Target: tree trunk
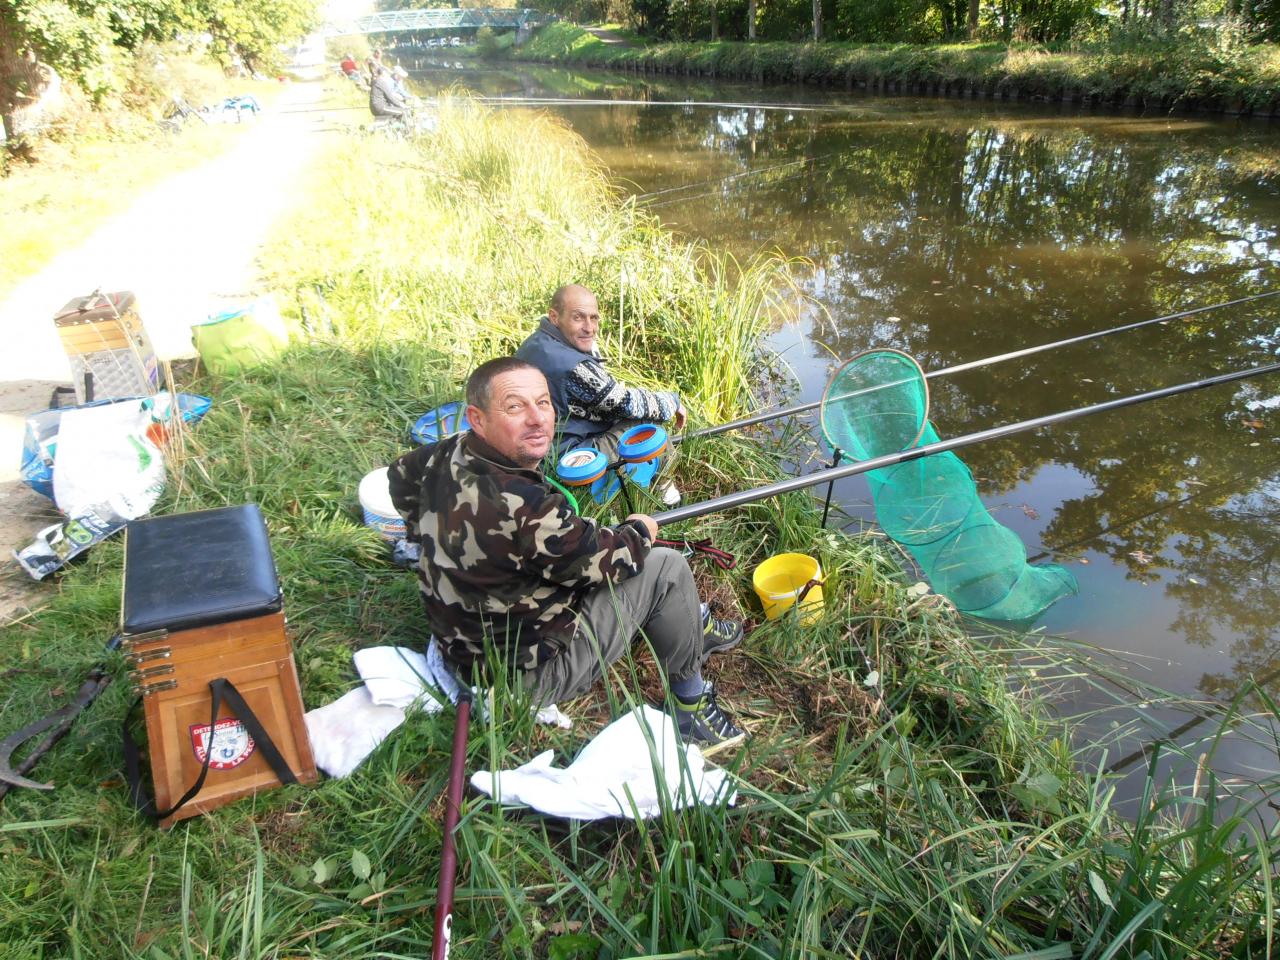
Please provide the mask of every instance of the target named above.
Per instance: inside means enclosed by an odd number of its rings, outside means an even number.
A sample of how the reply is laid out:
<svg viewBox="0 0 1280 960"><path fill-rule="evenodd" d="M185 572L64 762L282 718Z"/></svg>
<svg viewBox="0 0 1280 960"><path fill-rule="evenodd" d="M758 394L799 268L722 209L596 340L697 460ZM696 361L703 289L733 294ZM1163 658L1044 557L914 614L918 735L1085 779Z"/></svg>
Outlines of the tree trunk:
<svg viewBox="0 0 1280 960"><path fill-rule="evenodd" d="M823 26L822 15L822 4L821 0L812 0L813 18L813 40L816 42L822 40L822 30Z"/></svg>
<svg viewBox="0 0 1280 960"><path fill-rule="evenodd" d="M968 0L967 17L967 38L971 41L975 40L977 35L979 20L979 0Z"/></svg>
<svg viewBox="0 0 1280 960"><path fill-rule="evenodd" d="M718 12L716 0L712 0L710 8L711 32L711 40L714 42L719 40L720 34L720 30L718 18Z"/></svg>
<svg viewBox="0 0 1280 960"><path fill-rule="evenodd" d="M748 41L754 41L756 37L757 0L748 0L748 30L747 37Z"/></svg>

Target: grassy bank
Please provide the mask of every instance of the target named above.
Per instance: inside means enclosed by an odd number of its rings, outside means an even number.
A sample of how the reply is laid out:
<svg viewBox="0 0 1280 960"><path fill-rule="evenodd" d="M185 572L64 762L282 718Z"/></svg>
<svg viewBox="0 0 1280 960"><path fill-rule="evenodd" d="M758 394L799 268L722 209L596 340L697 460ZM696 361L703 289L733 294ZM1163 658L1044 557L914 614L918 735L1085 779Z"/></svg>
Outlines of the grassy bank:
<svg viewBox="0 0 1280 960"><path fill-rule="evenodd" d="M1097 102L1150 108L1195 107L1272 115L1280 106L1280 53L1274 45L1247 46L1203 41L1054 52L1035 45L1011 46L1003 44L873 45L843 43L733 42L660 43L634 48L608 44L571 24L554 24L541 30L512 56L521 59L648 72L687 74L766 83L790 83L951 95Z"/></svg>
<svg viewBox="0 0 1280 960"><path fill-rule="evenodd" d="M1268 883L1276 846L1237 817L1215 826L1211 775L1186 809L1155 791L1135 826L1112 817L1106 786L1076 772L1067 746L1026 691L1017 644L970 638L942 600L910 590L897 556L880 538L826 535L810 502L796 495L705 520L696 529L740 556L739 573L698 574L717 607L754 616L744 572L767 553L793 548L817 555L828 574L826 617L811 629L782 620L759 627L714 670L729 704L755 733L748 747L721 760L739 779L737 807L670 812L650 822L580 826L512 813L471 795L459 833L461 865L454 957L1028 957L1263 957L1273 952L1274 905ZM737 263L677 240L617 198L582 143L555 122L453 102L443 105L440 134L424 145L371 139L341 143L314 172L314 204L283 229L266 263L273 285L308 329L279 364L234 378L193 382L217 403L178 456L167 511L255 500L267 514L308 707L327 703L355 685L351 651L378 643L422 644L424 634L415 582L359 522L354 493L361 475L403 450L408 425L426 408L457 397L460 378L477 361L508 350L528 331L554 285L573 278L598 289L606 319L605 345L628 377L681 387L696 419L723 419L743 410L761 377L752 360L760 332L795 303L787 261ZM129 696L117 681L40 769L60 790L9 795L0 813L0 956L253 957L420 957L428 955L452 714L414 715L350 778L273 791L160 835L133 815L121 783L118 726ZM108 543L68 574L50 608L7 630L1 728L5 733L50 707L50 686L73 690L118 616L120 546ZM608 688L569 705L574 731L535 729L518 697L497 690L493 721L472 726L468 769L516 765L551 747L564 763L614 711L658 692L653 664L644 653L619 665ZM681 483L691 500L772 479L790 439L723 437L690 446L681 457Z"/></svg>
<svg viewBox="0 0 1280 960"><path fill-rule="evenodd" d="M59 122L32 140L29 161L0 159L0 293L0 297L67 248L77 245L97 226L126 209L146 189L174 173L194 167L229 148L249 125L204 123L193 118L175 131L167 131L158 124L170 100L160 95L160 80L149 94L118 102L109 110L96 110L72 96L69 111ZM181 94L192 104L214 103L226 96L251 94L266 104L277 94L280 84L227 78L213 64L171 63L167 76L183 78L181 83L173 79L164 89Z"/></svg>

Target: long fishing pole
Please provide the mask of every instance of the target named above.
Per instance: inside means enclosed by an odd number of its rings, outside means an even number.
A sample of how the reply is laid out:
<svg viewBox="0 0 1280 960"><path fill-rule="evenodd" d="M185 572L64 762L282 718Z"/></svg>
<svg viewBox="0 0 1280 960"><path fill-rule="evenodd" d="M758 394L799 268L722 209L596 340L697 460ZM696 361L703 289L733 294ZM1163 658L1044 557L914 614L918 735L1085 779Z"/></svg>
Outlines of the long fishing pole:
<svg viewBox="0 0 1280 960"><path fill-rule="evenodd" d="M1110 328L1035 346L1025 348L928 372L924 376L929 379L951 375L1042 352L1173 320L1180 319L1211 311L1280 295L1280 291L1267 292ZM770 411L674 437L671 442L676 443L691 439L716 435L814 409L820 406L823 401L817 400L774 411Z"/></svg>
<svg viewBox="0 0 1280 960"><path fill-rule="evenodd" d="M768 110L778 110L792 112L822 112L830 108L819 105L768 103L751 103L687 100L670 101L654 100L626 100L514 96L510 97L500 96L482 96L471 98L479 102L494 104L520 104L570 106L625 106L722 108Z"/></svg>
<svg viewBox="0 0 1280 960"><path fill-rule="evenodd" d="M446 790L440 871L437 888L437 898L431 960L448 960L452 938L453 912L457 865L457 853L455 833L458 825L465 777L465 758L472 699L471 688L460 680L449 774Z"/></svg>
<svg viewBox="0 0 1280 960"><path fill-rule="evenodd" d="M820 470L810 474L658 513L653 517L659 526L683 521L733 508L768 498L990 440L997 439L1103 412L1270 373L1280 372L1280 362L1194 381L984 430L847 465Z"/></svg>

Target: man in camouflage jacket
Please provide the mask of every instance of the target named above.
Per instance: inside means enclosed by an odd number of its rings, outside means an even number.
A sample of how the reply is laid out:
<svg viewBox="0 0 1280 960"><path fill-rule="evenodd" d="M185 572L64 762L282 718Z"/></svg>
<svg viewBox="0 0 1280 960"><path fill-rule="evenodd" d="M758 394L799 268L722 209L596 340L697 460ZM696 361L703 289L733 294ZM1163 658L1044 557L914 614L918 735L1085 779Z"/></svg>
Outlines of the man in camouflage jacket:
<svg viewBox="0 0 1280 960"><path fill-rule="evenodd" d="M556 416L545 378L533 365L511 357L483 363L469 378L466 392L471 430L404 455L390 470L390 494L407 527L407 536L421 545L418 578L428 620L448 663L471 679L483 677L490 651L544 704L570 698L587 691L611 662L626 653L634 636L643 631L668 679L680 728L688 740L719 745L743 735L716 701L714 685L702 679L701 666L709 655L734 646L742 639L741 625L702 616L689 565L677 551L653 546L658 527L651 517L635 513L613 528L576 515L563 495L543 479L541 464L552 444Z"/></svg>

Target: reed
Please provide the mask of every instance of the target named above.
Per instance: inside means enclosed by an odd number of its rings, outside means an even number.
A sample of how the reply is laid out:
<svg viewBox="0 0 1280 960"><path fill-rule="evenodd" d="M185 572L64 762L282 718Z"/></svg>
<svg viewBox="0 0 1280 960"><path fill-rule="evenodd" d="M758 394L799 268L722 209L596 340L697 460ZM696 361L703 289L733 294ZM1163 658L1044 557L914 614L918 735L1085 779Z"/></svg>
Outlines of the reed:
<svg viewBox="0 0 1280 960"><path fill-rule="evenodd" d="M1065 734L1034 697L1034 668L1077 669L1073 651L1034 636L975 639L941 598L910 593L898 553L875 535L845 536L820 529L813 501L797 494L701 521L696 529L740 556L736 574L696 572L716 608L755 618L744 575L761 556L792 547L817 555L828 574L826 615L810 629L785 619L757 625L742 649L712 666L731 707L754 732L749 746L723 759L740 791L737 805L664 812L652 821L577 825L522 814L469 796L457 837L462 858L453 955L464 958L889 957L1260 957L1273 955L1275 836L1256 827L1249 809L1221 810L1209 779L1192 796L1152 783L1142 817L1128 825L1112 814L1106 781L1080 771ZM468 365L514 346L557 283L577 278L599 289L611 324L606 337L629 375L682 388L700 417L732 416L750 403L757 335L792 294L790 263L774 258L741 265L674 238L616 196L582 144L556 123L487 112L459 97L444 104L441 136L416 145L367 139L339 144L318 170L316 200L281 233L267 264L274 286L307 329L278 365L189 385L217 397L177 466L166 510L256 500L268 518L308 707L330 702L355 684L351 651L372 643L421 644L425 636L415 584L358 519L354 490L362 474L398 453L417 414L455 396ZM0 818L0 956L419 958L428 954L453 714L415 714L350 778L272 791L159 834L130 811L119 775L118 724L127 694L115 683L40 770L60 784L57 794L11 793ZM69 574L49 608L6 631L4 729L47 709L50 683L72 688L115 625L121 550L105 543ZM653 661L642 652L615 665L610 682L571 706L574 731L535 727L520 691L495 689L492 721L473 723L467 769L511 767L548 748L569 759L607 719L663 692ZM692 442L680 457L681 483L696 498L775 478L781 463L813 455L802 435L784 430ZM743 383L720 384L721 367L743 373Z"/></svg>

